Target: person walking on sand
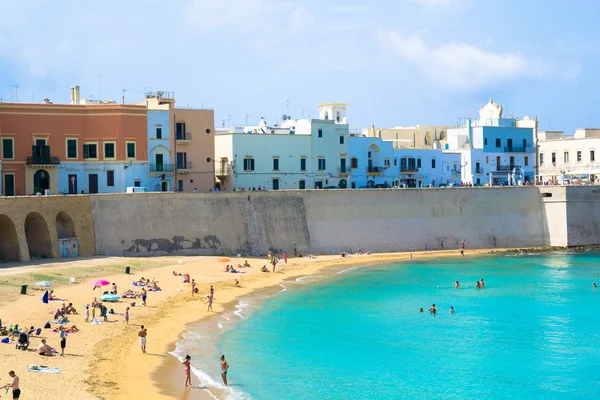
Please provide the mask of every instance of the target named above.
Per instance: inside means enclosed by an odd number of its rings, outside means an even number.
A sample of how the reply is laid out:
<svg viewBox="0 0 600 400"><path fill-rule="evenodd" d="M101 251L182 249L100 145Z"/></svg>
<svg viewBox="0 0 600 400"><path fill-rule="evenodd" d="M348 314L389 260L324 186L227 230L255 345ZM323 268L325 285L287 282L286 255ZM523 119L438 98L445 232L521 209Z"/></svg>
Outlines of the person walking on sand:
<svg viewBox="0 0 600 400"><path fill-rule="evenodd" d="M146 306L147 293L145 289L146 288L142 288L142 301L144 306Z"/></svg>
<svg viewBox="0 0 600 400"><path fill-rule="evenodd" d="M212 312L212 307L213 297L211 295L207 295L207 312Z"/></svg>
<svg viewBox="0 0 600 400"><path fill-rule="evenodd" d="M142 324L140 331L138 332L138 336L140 339L140 343L141 349L144 354L146 353L147 333L147 329Z"/></svg>
<svg viewBox="0 0 600 400"><path fill-rule="evenodd" d="M8 374L12 379L12 383L6 385L2 387L2 389L6 389L11 388L12 390L12 398L13 400L21 398L20 397L21 391L19 385L19 378L15 373L15 372L11 370Z"/></svg>
<svg viewBox="0 0 600 400"><path fill-rule="evenodd" d="M227 374L229 366L228 362L225 360L225 356L223 354L220 359L221 359L221 374L224 384L227 385Z"/></svg>
<svg viewBox="0 0 600 400"><path fill-rule="evenodd" d="M191 283L192 291L192 297L196 296L195 295L196 285L195 279L192 279Z"/></svg>
<svg viewBox="0 0 600 400"><path fill-rule="evenodd" d="M444 242L442 239L441 244L441 250L445 249L444 248Z"/></svg>
<svg viewBox="0 0 600 400"><path fill-rule="evenodd" d="M288 264L287 263L288 255L287 256L287 251L284 251L283 255L284 263Z"/></svg>
<svg viewBox="0 0 600 400"><path fill-rule="evenodd" d="M125 314L124 315L126 324L129 324L129 313L130 307L127 307L125 311Z"/></svg>
<svg viewBox="0 0 600 400"><path fill-rule="evenodd" d="M67 333L63 326L60 326L59 331L60 342L61 352L60 356L63 357L65 356L64 352L66 345Z"/></svg>
<svg viewBox="0 0 600 400"><path fill-rule="evenodd" d="M183 365L185 366L185 375L186 373L185 387L188 387L188 383L190 387L192 387L190 371L191 368L190 363L191 357L190 355L186 355Z"/></svg>
<svg viewBox="0 0 600 400"><path fill-rule="evenodd" d="M297 257L297 247L295 243L294 242L293 249L294 257Z"/></svg>

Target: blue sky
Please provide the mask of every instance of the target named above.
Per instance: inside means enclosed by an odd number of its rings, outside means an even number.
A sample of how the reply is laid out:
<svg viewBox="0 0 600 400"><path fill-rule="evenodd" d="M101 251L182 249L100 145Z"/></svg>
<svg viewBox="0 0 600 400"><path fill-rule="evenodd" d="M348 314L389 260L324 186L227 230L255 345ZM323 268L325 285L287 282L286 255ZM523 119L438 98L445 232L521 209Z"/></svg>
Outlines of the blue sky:
<svg viewBox="0 0 600 400"><path fill-rule="evenodd" d="M141 100L144 89L174 91L179 105L214 107L218 127L224 121L243 125L247 113L250 124L264 116L271 124L284 113L297 117L316 115L318 102L348 102L348 116L353 127L378 127L420 124L456 124L462 117L475 117L480 106L492 97L514 116L538 116L541 129L573 131L577 127L600 126L600 113L595 104L600 53L595 17L600 11L600 2L581 0L569 2L533 0L209 0L115 0L94 1L0 0L0 98L10 98L11 85L19 85L19 101L40 100L46 96L55 102L69 102L69 87L80 84L83 97L98 98L98 74L102 75L101 98L120 100L123 88L127 88L126 101Z"/></svg>

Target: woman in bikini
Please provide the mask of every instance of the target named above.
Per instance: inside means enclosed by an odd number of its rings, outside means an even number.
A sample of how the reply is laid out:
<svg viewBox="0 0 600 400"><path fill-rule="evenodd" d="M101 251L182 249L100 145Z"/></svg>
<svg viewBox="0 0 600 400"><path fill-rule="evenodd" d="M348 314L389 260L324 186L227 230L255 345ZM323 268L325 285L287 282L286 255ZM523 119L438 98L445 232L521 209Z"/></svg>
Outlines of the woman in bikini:
<svg viewBox="0 0 600 400"><path fill-rule="evenodd" d="M191 358L190 355L186 355L183 365L185 366L185 371L186 377L185 386L187 387L189 383L190 388L192 386L191 381L190 368L190 362Z"/></svg>

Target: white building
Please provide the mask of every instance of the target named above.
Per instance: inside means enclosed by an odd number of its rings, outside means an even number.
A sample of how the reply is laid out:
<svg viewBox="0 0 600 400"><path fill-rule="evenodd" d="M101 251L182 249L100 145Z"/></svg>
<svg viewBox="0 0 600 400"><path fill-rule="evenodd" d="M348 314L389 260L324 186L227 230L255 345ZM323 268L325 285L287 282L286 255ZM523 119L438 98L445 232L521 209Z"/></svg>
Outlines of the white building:
<svg viewBox="0 0 600 400"><path fill-rule="evenodd" d="M346 103L319 104L319 119L305 119L299 120L285 119L280 126L269 126L263 117L257 126L222 129L218 129L215 138L215 160L227 171L228 177L224 188L228 190L235 188L264 188L268 190L321 188L329 186L346 187L349 129L346 113Z"/></svg>
<svg viewBox="0 0 600 400"><path fill-rule="evenodd" d="M489 103L481 107L479 120L475 121L467 119L464 127L448 129L447 135L447 142L444 146L444 152L460 154L460 161L461 181L478 185L487 182L492 185L501 184L523 184L534 181L535 152L534 133L536 126L536 121L526 116L522 121L515 118L504 118L502 106L495 103L490 99Z"/></svg>
<svg viewBox="0 0 600 400"><path fill-rule="evenodd" d="M596 155L600 149L600 129L586 129L577 129L574 135L566 135L562 132L556 131L538 132L538 149L539 157L538 182L545 184L566 184L589 183L597 183L600 176L600 163L596 159Z"/></svg>

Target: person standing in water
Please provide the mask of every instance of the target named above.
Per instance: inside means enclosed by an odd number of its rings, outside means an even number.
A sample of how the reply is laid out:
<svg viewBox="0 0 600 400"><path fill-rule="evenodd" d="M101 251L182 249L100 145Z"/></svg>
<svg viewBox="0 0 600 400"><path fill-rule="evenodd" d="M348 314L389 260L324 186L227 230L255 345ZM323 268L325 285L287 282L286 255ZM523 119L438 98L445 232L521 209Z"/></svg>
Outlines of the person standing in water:
<svg viewBox="0 0 600 400"><path fill-rule="evenodd" d="M228 362L225 360L225 356L223 354L220 359L221 361L221 374L224 384L227 385L227 374L229 366Z"/></svg>
<svg viewBox="0 0 600 400"><path fill-rule="evenodd" d="M432 304L433 305L429 308L430 314L431 312L434 316L437 312L437 309L435 305L436 304Z"/></svg>
<svg viewBox="0 0 600 400"><path fill-rule="evenodd" d="M450 311L449 312L450 314L454 314L455 312L454 307L450 307Z"/></svg>
<svg viewBox="0 0 600 400"><path fill-rule="evenodd" d="M485 287L485 283L483 278L481 278L480 283L481 288L483 289Z"/></svg>
<svg viewBox="0 0 600 400"><path fill-rule="evenodd" d="M183 365L185 366L185 372L186 376L185 387L192 386L191 379L190 370L191 368L190 363L191 357L190 355L186 355Z"/></svg>
<svg viewBox="0 0 600 400"><path fill-rule="evenodd" d="M457 289L461 288L460 287L459 281L455 281L454 287Z"/></svg>

